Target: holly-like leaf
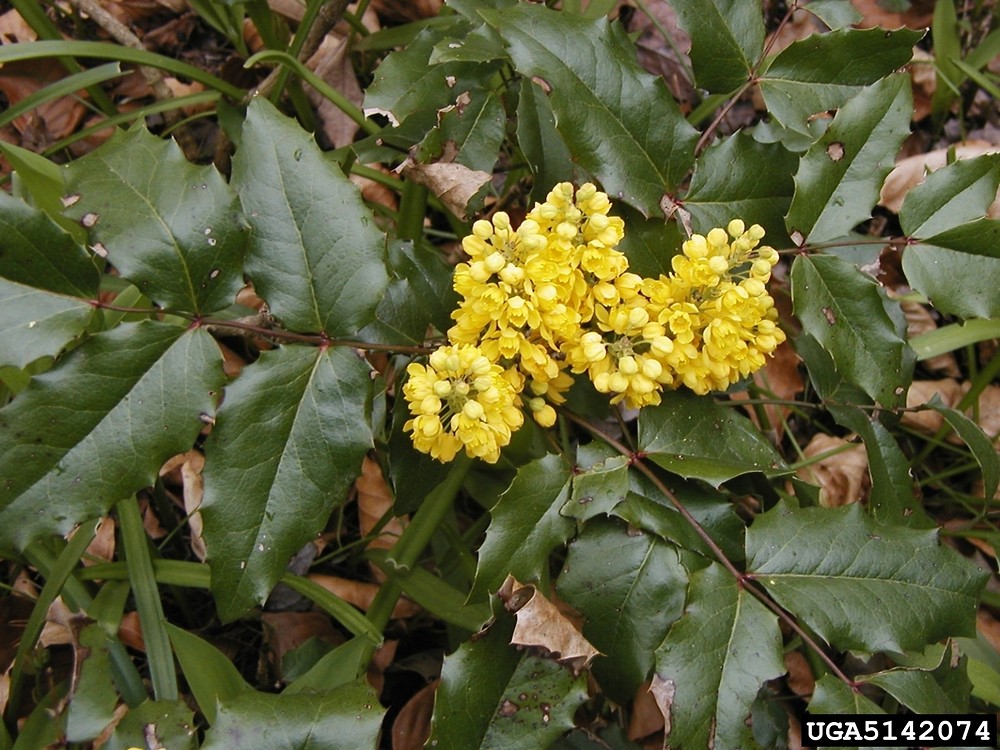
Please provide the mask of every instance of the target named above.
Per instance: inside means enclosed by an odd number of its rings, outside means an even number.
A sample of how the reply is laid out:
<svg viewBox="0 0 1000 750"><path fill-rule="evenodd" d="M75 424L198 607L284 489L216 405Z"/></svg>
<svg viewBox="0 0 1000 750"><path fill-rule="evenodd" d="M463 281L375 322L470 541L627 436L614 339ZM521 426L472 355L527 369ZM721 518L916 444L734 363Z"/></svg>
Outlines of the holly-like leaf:
<svg viewBox="0 0 1000 750"><path fill-rule="evenodd" d="M861 21L864 16L850 3L845 3L840 0L812 0L803 8L815 15L832 30L836 30L851 26Z"/></svg>
<svg viewBox="0 0 1000 750"><path fill-rule="evenodd" d="M230 660L214 646L196 635L169 623L165 623L173 649L192 693L200 709L210 724L214 723L219 703L227 702L241 693L251 689Z"/></svg>
<svg viewBox="0 0 1000 750"><path fill-rule="evenodd" d="M919 530L880 524L865 514L859 503L837 508L795 508L782 504L757 517L746 534L748 570L778 603L798 616L834 648L870 651L913 651L947 636L974 634L978 597L988 576L951 550L938 545L936 530Z"/></svg>
<svg viewBox="0 0 1000 750"><path fill-rule="evenodd" d="M839 374L850 383L856 384L881 405L891 407L901 403L910 379L912 362L907 352L903 326L894 321L886 309L890 303L876 281L850 263L834 256L801 256L796 257L791 271L792 295L795 313L802 322L804 331L812 336L832 356Z"/></svg>
<svg viewBox="0 0 1000 750"><path fill-rule="evenodd" d="M453 654L446 656L436 697L428 747L459 748L465 750L509 748L549 748L558 737L573 726L573 714L586 699L586 674L575 675L556 661L530 653L517 651L510 643L514 619L503 614L485 634L465 643Z"/></svg>
<svg viewBox="0 0 1000 750"><path fill-rule="evenodd" d="M667 740L671 747L692 748L721 747L759 748L749 722L752 704L763 684L785 672L781 650L781 636L776 617L742 587L738 586L734 577L719 564L715 563L691 575L684 616L675 623L656 652L653 691L667 722Z"/></svg>
<svg viewBox="0 0 1000 750"><path fill-rule="evenodd" d="M390 265L394 278L389 283L377 307L375 320L359 333L359 338L367 342L407 344L422 344L427 334L428 325L433 325L439 332L446 332L452 323L450 315L456 306L457 296L452 287L452 269L434 252L423 245L406 242L391 243L389 250Z"/></svg>
<svg viewBox="0 0 1000 750"><path fill-rule="evenodd" d="M559 513L570 495L570 466L556 454L549 454L520 468L515 479L491 512L492 519L479 553L479 562L471 599L497 590L508 574L524 582L537 582L548 568L550 552L557 546L569 539L573 532L574 522Z"/></svg>
<svg viewBox="0 0 1000 750"><path fill-rule="evenodd" d="M326 750L359 750L377 747L384 709L380 706L376 692L363 680L329 690L315 693L303 692L291 695L262 693L254 691L243 692L219 706L216 721L207 732L201 750L248 750L265 747L271 750L310 750L317 747Z"/></svg>
<svg viewBox="0 0 1000 750"><path fill-rule="evenodd" d="M995 200L1000 182L1000 154L988 154L976 158L959 160L928 175L922 183L914 187L906 194L899 212L900 225L907 236L924 238L936 235L963 224L983 217L991 203Z"/></svg>
<svg viewBox="0 0 1000 750"><path fill-rule="evenodd" d="M737 0L672 0L671 5L677 13L681 25L691 38L690 56L698 87L714 93L728 93L747 82L763 50L765 30L761 10L755 3L748 3Z"/></svg>
<svg viewBox="0 0 1000 750"><path fill-rule="evenodd" d="M734 477L755 471L770 472L785 467L780 456L749 420L734 409L717 404L713 399L679 390L665 393L661 405L642 409L639 420L639 442L641 448L653 462L683 477L701 479L716 487Z"/></svg>
<svg viewBox="0 0 1000 750"><path fill-rule="evenodd" d="M968 711L971 688L967 672L968 657L962 656L953 660L953 643L940 648L941 658L933 668L897 667L863 677L858 681L880 687L916 714L929 713L964 713Z"/></svg>
<svg viewBox="0 0 1000 750"><path fill-rule="evenodd" d="M897 70L910 60L913 47L925 32L903 29L893 31L874 28L865 30L843 29L809 37L791 44L776 57L758 81L768 112L786 127L808 133L807 122L813 114L841 107L863 87L873 83Z"/></svg>
<svg viewBox="0 0 1000 750"><path fill-rule="evenodd" d="M831 406L830 410L837 421L858 434L864 442L867 456L868 470L872 484L868 506L875 519L884 523L926 527L934 525L927 517L916 493L908 459L899 446L891 432L873 415L855 407L845 406Z"/></svg>
<svg viewBox="0 0 1000 750"><path fill-rule="evenodd" d="M375 308L388 280L385 264L385 239L356 189L335 164L324 157L313 137L280 113L261 96L250 103L239 148L233 162L233 181L253 231L245 266L258 294L268 302L271 312L293 331L322 331L332 336L351 337L373 319Z"/></svg>
<svg viewBox="0 0 1000 750"><path fill-rule="evenodd" d="M66 212L89 228L91 241L105 246L109 261L155 303L191 312L208 313L230 306L243 283L242 264L248 236L235 193L214 167L190 164L175 141L154 137L143 127L137 126L127 131L117 130L105 145L67 166L67 190L80 197Z"/></svg>
<svg viewBox="0 0 1000 750"><path fill-rule="evenodd" d="M84 250L44 213L0 190L0 234L4 239L0 254L0 367L11 366L19 369L38 358L57 355L66 344L84 331L95 310L86 300L97 298L99 274Z"/></svg>
<svg viewBox="0 0 1000 750"><path fill-rule="evenodd" d="M687 123L662 80L641 70L635 60L635 49L620 26L604 19L590 20L538 6L520 5L505 11L481 11L481 15L503 37L518 73L537 79L548 94L559 132L577 163L600 180L606 192L637 207L646 217L661 213L660 204L665 193L674 190L692 164L697 131Z"/></svg>
<svg viewBox="0 0 1000 750"><path fill-rule="evenodd" d="M585 521L597 515L609 515L616 505L624 501L629 488L628 459L620 455L615 455L595 464L585 471L574 474L572 481L572 489L570 498L560 511L563 515Z"/></svg>
<svg viewBox="0 0 1000 750"><path fill-rule="evenodd" d="M965 318L1000 318L1000 295L996 295L996 279L1000 277L1000 258L973 255L929 244L918 244L907 247L903 255L903 270L911 286L925 295L932 305L941 312Z"/></svg>
<svg viewBox="0 0 1000 750"><path fill-rule="evenodd" d="M767 233L767 241L780 244L787 235L784 225L784 216L789 206L794 189L793 176L799 158L779 144L762 144L745 133L738 133L712 146L697 161L688 194L684 197L684 208L691 213L693 231L704 233L715 227L726 227L733 218L741 218L749 225L760 224Z"/></svg>
<svg viewBox="0 0 1000 750"><path fill-rule="evenodd" d="M506 116L502 103L497 95L480 87L470 90L453 90L454 100L438 112L438 123L414 150L414 157L417 161L428 162L438 159L463 165L473 170L491 172L498 158L505 131Z"/></svg>
<svg viewBox="0 0 1000 750"><path fill-rule="evenodd" d="M653 664L653 652L662 641L670 625L682 615L688 578L674 547L652 534L629 532L621 522L596 521L586 525L581 535L570 545L568 557L557 582L559 596L584 616L583 634L605 656L595 659L593 670L604 691L615 701L624 704L631 700L637 688L648 676Z"/></svg>
<svg viewBox="0 0 1000 750"><path fill-rule="evenodd" d="M892 167L895 156L908 133L912 110L912 96L909 76L897 73L865 88L842 107L824 133L802 158L795 179L795 192L785 221L789 234L800 245L803 239L816 243L845 236L859 223L867 219L878 199L881 186Z"/></svg>
<svg viewBox="0 0 1000 750"><path fill-rule="evenodd" d="M981 427L960 411L946 407L941 403L939 398L935 397L927 406L940 413L967 445L981 468L984 483L983 492L983 498L993 498L1000 483L1000 459L990 438L986 435Z"/></svg>
<svg viewBox="0 0 1000 750"><path fill-rule="evenodd" d="M362 459L372 444L370 417L371 380L369 367L350 351L338 347L322 348L287 346L262 354L258 361L245 368L239 379L227 389L226 399L205 449L203 532L212 566L212 586L221 617L230 621L265 600L283 573L291 556L322 529L331 512L343 501L360 470Z"/></svg>
<svg viewBox="0 0 1000 750"><path fill-rule="evenodd" d="M867 714L884 714L885 711L859 691L853 689L832 674L826 674L817 681L812 699L809 704L810 713ZM812 737L814 741L820 738Z"/></svg>
<svg viewBox="0 0 1000 750"><path fill-rule="evenodd" d="M680 226L676 220L664 221L662 217L645 218L636 210L622 203L615 212L623 218L627 231L618 249L625 253L629 261L629 270L645 277L655 277L660 274L669 275L672 271L671 258L680 252L685 237Z"/></svg>
<svg viewBox="0 0 1000 750"><path fill-rule="evenodd" d="M555 119L550 105L540 86L527 79L522 79L517 110L517 142L534 177L531 199L541 202L552 186L565 181L580 183L587 181L579 174L579 168L573 164L569 150L556 128Z"/></svg>
<svg viewBox="0 0 1000 750"><path fill-rule="evenodd" d="M169 701L147 700L138 706L130 709L115 727L113 734L107 743L101 746L107 750L129 750L133 748L145 746L152 732L155 745L174 750L192 750L197 747L197 723L194 717L194 713L183 700Z"/></svg>
<svg viewBox="0 0 1000 750"><path fill-rule="evenodd" d="M14 401L0 411L0 548L22 547L45 533L64 534L82 520L103 515L118 501L153 483L165 459L189 449L215 408L216 396L223 380L220 352L208 333L150 321L124 325L91 338L51 370L37 377Z"/></svg>

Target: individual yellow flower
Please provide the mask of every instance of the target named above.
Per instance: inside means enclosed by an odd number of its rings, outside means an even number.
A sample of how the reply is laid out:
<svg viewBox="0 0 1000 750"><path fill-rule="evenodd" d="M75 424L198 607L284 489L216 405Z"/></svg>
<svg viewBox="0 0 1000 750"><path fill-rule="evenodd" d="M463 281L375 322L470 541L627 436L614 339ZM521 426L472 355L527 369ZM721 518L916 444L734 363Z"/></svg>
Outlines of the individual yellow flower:
<svg viewBox="0 0 1000 750"><path fill-rule="evenodd" d="M431 355L427 366L413 362L407 367L408 379L402 388L412 416L405 424L404 430L411 433L415 448L442 462L451 461L463 446L467 454L494 464L499 458L500 449L510 443L511 435L523 424L523 414L515 405L516 393L500 366L491 361L474 345L442 346Z"/></svg>

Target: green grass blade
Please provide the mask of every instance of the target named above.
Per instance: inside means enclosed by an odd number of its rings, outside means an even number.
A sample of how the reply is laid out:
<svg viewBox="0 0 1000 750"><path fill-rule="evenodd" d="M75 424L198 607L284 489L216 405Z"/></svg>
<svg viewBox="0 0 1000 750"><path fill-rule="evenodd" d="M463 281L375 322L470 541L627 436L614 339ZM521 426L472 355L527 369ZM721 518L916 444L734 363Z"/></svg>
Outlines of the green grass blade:
<svg viewBox="0 0 1000 750"><path fill-rule="evenodd" d="M973 319L961 324L952 324L917 336L910 340L909 344L916 353L919 360L925 360L969 345L1000 336L1000 319Z"/></svg>
<svg viewBox="0 0 1000 750"><path fill-rule="evenodd" d="M198 82L236 100L242 99L245 91L193 65L145 50L126 47L111 43L78 41L37 41L35 42L11 44L0 46L0 65L10 62L59 57L89 58L125 62L157 68Z"/></svg>
<svg viewBox="0 0 1000 750"><path fill-rule="evenodd" d="M117 503L118 517L129 576L141 624L154 694L158 701L178 700L178 689L171 647L165 624L165 619L154 573L147 537L136 499L132 497Z"/></svg>
<svg viewBox="0 0 1000 750"><path fill-rule="evenodd" d="M9 698L7 705L11 720L17 719L15 713L19 706L20 685L28 655L34 648L44 626L49 607L60 593L80 559L94 537L99 525L98 520L83 523L50 568L46 571L41 571L46 577L46 582L41 591L23 632L15 656L10 676ZM37 546L42 542L37 542L32 546Z"/></svg>
<svg viewBox="0 0 1000 750"><path fill-rule="evenodd" d="M353 634L363 636L376 645L382 643L382 635L367 618L351 605L310 579L295 575L287 572L280 581L298 593L308 598L332 616Z"/></svg>
<svg viewBox="0 0 1000 750"><path fill-rule="evenodd" d="M45 87L19 101L0 116L0 127L5 126L21 115L45 103L74 93L82 89L125 75L117 61L78 73L69 76Z"/></svg>

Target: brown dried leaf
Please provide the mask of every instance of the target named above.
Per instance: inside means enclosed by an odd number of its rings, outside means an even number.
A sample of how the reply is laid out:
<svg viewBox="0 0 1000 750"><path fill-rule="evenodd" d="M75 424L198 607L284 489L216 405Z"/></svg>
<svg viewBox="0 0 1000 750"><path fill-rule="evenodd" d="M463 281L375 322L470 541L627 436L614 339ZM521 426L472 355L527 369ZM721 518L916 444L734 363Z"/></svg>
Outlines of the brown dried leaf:
<svg viewBox="0 0 1000 750"><path fill-rule="evenodd" d="M393 22L404 23L437 16L443 4L442 0L374 0L371 5L372 9L380 16Z"/></svg>
<svg viewBox="0 0 1000 750"><path fill-rule="evenodd" d="M808 662L800 651L789 651L784 656L784 662L788 675L787 682L790 689L799 697L806 698L812 695L815 688L815 678Z"/></svg>
<svg viewBox="0 0 1000 750"><path fill-rule="evenodd" d="M984 609L981 607L977 613L977 630L995 651L1000 655L1000 622Z"/></svg>
<svg viewBox="0 0 1000 750"><path fill-rule="evenodd" d="M363 611L367 611L380 587L375 584L347 579L335 576L313 573L308 578L342 599L357 607ZM397 602L391 617L398 619L412 617L422 611L418 605L408 599L402 598Z"/></svg>
<svg viewBox="0 0 1000 750"><path fill-rule="evenodd" d="M140 619L137 611L130 611L125 613L119 625L118 636L123 644L138 651L145 652L145 648Z"/></svg>
<svg viewBox="0 0 1000 750"><path fill-rule="evenodd" d="M898 214L907 191L923 182L928 172L932 172L946 165L948 160L949 147L901 159L897 163L886 179L881 190L879 204ZM956 159L968 159L987 154L1000 152L1000 147L985 141L976 141L970 140L954 145ZM1000 210L996 201L990 211Z"/></svg>
<svg viewBox="0 0 1000 750"><path fill-rule="evenodd" d="M827 457L813 464L801 468L795 473L801 480L818 485L821 489L820 504L824 507L837 507L862 500L866 493L868 483L867 458L864 447L859 443L846 450ZM805 457L809 458L849 444L847 440L820 433L814 436L803 452Z"/></svg>
<svg viewBox="0 0 1000 750"><path fill-rule="evenodd" d="M75 639L72 626L72 621L74 614L67 606L60 595L53 601L46 614L45 623L38 640L39 644L44 648L54 645L64 645L74 643Z"/></svg>
<svg viewBox="0 0 1000 750"><path fill-rule="evenodd" d="M7 44L7 43L28 42L37 40L37 34L31 26L27 24L16 10L10 10L0 15L0 43Z"/></svg>
<svg viewBox="0 0 1000 750"><path fill-rule="evenodd" d="M332 625L328 616L322 612L266 612L261 615L264 638L274 673L281 679L281 666L285 654L300 646L312 637L318 638L335 646L343 643L345 639Z"/></svg>
<svg viewBox="0 0 1000 750"><path fill-rule="evenodd" d="M891 29L895 29L905 26L915 29L924 29L930 26L932 22L934 0L913 0L905 13L895 13L883 8L878 0L850 0L856 9L862 14L862 21L857 25L861 28L879 27Z"/></svg>
<svg viewBox="0 0 1000 750"><path fill-rule="evenodd" d="M83 565L88 566L103 562L109 562L113 560L116 547L116 540L115 536L116 524L113 518L107 516L101 520L94 538L88 547L83 558Z"/></svg>
<svg viewBox="0 0 1000 750"><path fill-rule="evenodd" d="M360 188L363 199L369 203L378 203L394 211L398 208L397 193L382 183L363 176L352 174L349 179ZM378 163L364 165L369 168L379 171L387 175L391 175L390 171Z"/></svg>
<svg viewBox="0 0 1000 750"><path fill-rule="evenodd" d="M407 161L402 170L403 175L417 183L426 187L439 198L454 215L464 219L469 203L493 177L488 173L470 169L460 164L446 163L419 164Z"/></svg>
<svg viewBox="0 0 1000 750"><path fill-rule="evenodd" d="M675 696L676 688L675 684L673 680L664 680L658 674L654 672L649 690L654 699L664 721L664 730L665 736L669 736L671 729L671 720L672 704Z"/></svg>
<svg viewBox="0 0 1000 750"><path fill-rule="evenodd" d="M421 750L430 734L430 723L434 704L435 692L441 680L437 680L421 689L409 699L399 712L392 725L392 750Z"/></svg>
<svg viewBox="0 0 1000 750"><path fill-rule="evenodd" d="M907 324L907 338L911 339L924 333L937 329L937 324L928 307L919 303L903 301L901 305ZM923 361L922 365L931 370L952 377L959 377L960 371L953 354L949 352Z"/></svg>
<svg viewBox="0 0 1000 750"><path fill-rule="evenodd" d="M186 453L186 459L181 467L181 473L183 489L184 508L189 517L188 521L191 534L190 542L192 551L199 560L204 561L207 556L207 549L202 535L203 527L201 516L197 511L201 504L203 496L203 482L202 473L205 462L203 454L195 450Z"/></svg>
<svg viewBox="0 0 1000 750"><path fill-rule="evenodd" d="M509 575L498 593L507 610L516 616L516 624L510 643L514 645L541 649L556 656L557 660L577 672L588 665L600 652L591 645L560 610L532 586L522 584Z"/></svg>
<svg viewBox="0 0 1000 750"><path fill-rule="evenodd" d="M1000 433L1000 386L992 385L986 387L979 397L979 415L978 424L989 437L995 441Z"/></svg>
<svg viewBox="0 0 1000 750"><path fill-rule="evenodd" d="M362 536L368 536L384 516L391 512L394 502L393 494L386 481L379 465L374 459L366 456L363 461L361 474L356 481L359 521ZM391 517L377 536L370 541L367 547L377 549L392 549L407 525L407 518Z"/></svg>
<svg viewBox="0 0 1000 750"><path fill-rule="evenodd" d="M363 100L363 93L358 83L348 51L347 39L330 34L325 37L316 53L308 60L307 65L316 75L351 102L360 108ZM310 86L306 86L305 90L316 111L321 124L321 131L328 145L336 148L348 145L353 141L358 129L358 124L328 99Z"/></svg>
<svg viewBox="0 0 1000 750"><path fill-rule="evenodd" d="M937 77L934 66L934 58L932 54L915 46L913 53L913 57L910 63L906 66L911 76L914 100L914 122L919 121L933 112L932 99L936 86Z"/></svg>
<svg viewBox="0 0 1000 750"><path fill-rule="evenodd" d="M628 739L635 742L661 731L664 729L664 717L649 682L644 682L635 692L632 709L627 730Z"/></svg>
<svg viewBox="0 0 1000 750"><path fill-rule="evenodd" d="M385 681L385 671L394 663L399 640L386 640L375 652L368 666L365 678L378 694L382 693Z"/></svg>
<svg viewBox="0 0 1000 750"><path fill-rule="evenodd" d="M968 384L962 384L951 378L930 381L922 380L912 382L908 390L906 404L909 409L927 404L937 394L946 407L954 407L961 399L968 388ZM944 417L936 411L929 409L923 411L903 413L901 419L902 424L926 433L934 433L944 425Z"/></svg>

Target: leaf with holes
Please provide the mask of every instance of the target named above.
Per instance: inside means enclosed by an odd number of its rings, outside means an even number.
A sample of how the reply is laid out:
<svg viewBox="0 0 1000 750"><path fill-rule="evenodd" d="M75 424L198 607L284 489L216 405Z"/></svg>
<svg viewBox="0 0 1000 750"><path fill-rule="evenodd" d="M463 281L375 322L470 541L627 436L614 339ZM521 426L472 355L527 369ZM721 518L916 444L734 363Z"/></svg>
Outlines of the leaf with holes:
<svg viewBox="0 0 1000 750"><path fill-rule="evenodd" d="M801 159L795 178L795 191L785 220L790 237L799 237L814 243L844 237L859 223L869 218L878 199L881 186L893 165L896 154L908 134L912 108L912 97L909 75L895 74L865 88L842 107L824 133Z"/></svg>
<svg viewBox="0 0 1000 750"><path fill-rule="evenodd" d="M750 725L751 706L764 683L782 674L786 670L782 661L781 636L776 617L738 583L720 564L714 563L692 574L684 614L672 627L655 654L655 671L652 689L669 728L667 738L671 747L712 747L723 747L759 748Z"/></svg>
<svg viewBox="0 0 1000 750"><path fill-rule="evenodd" d="M233 181L253 231L245 267L259 295L267 301L271 312L291 330L321 332L335 337L351 337L373 319L376 306L387 283L384 235L377 229L371 212L363 203L357 189L331 160L326 159L311 136L260 96L250 103L240 145L233 162Z"/></svg>
<svg viewBox="0 0 1000 750"><path fill-rule="evenodd" d="M233 620L265 600L297 550L321 531L331 512L346 499L367 450L371 447L370 406L372 383L369 366L350 351L339 347L321 348L289 346L264 353L227 390L226 399L205 448L204 497L201 509L204 536L212 566L212 588L222 618Z"/></svg>
<svg viewBox="0 0 1000 750"><path fill-rule="evenodd" d="M794 260L791 273L792 298L795 313L801 321L805 332L809 334L832 356L838 373L849 382L858 386L882 406L891 407L901 404L912 373L912 360L904 338L905 324L893 320L888 311L889 301L875 280L850 263L834 256L800 256Z"/></svg>
<svg viewBox="0 0 1000 750"><path fill-rule="evenodd" d="M137 126L127 131L117 130L105 145L67 166L67 190L80 198L66 212L89 228L91 241L104 246L110 262L156 304L206 314L230 306L243 283L242 262L248 238L247 226L242 217L236 195L214 167L189 164L175 142L154 137L143 127Z"/></svg>

